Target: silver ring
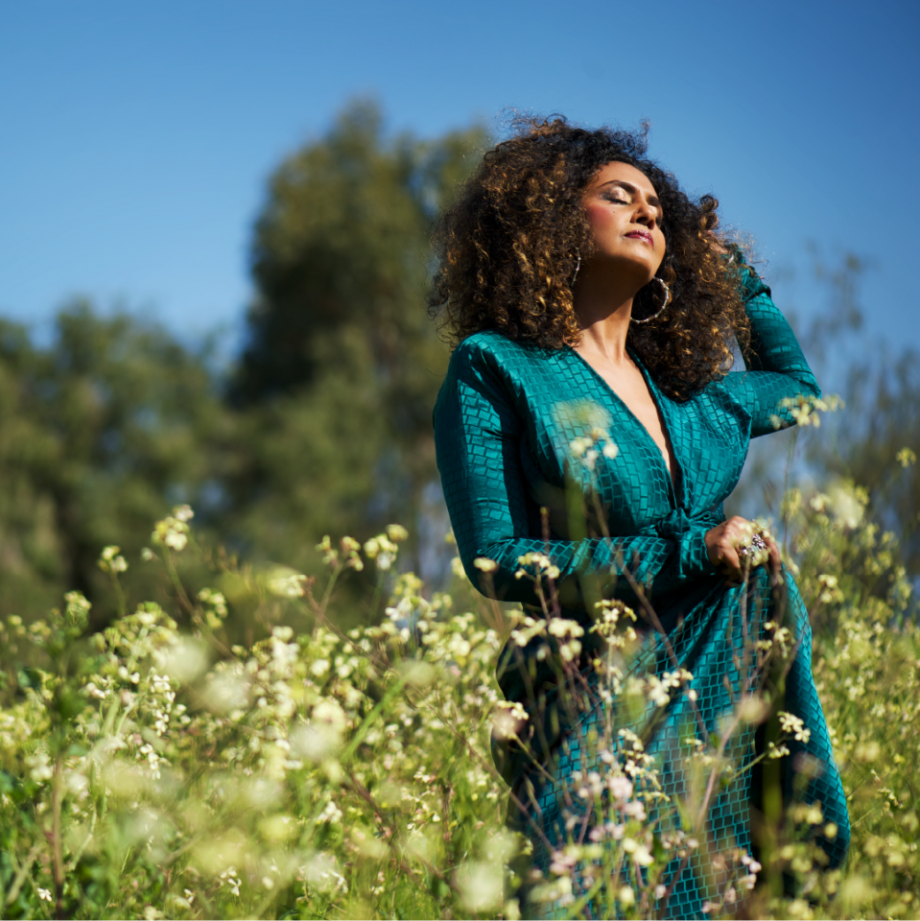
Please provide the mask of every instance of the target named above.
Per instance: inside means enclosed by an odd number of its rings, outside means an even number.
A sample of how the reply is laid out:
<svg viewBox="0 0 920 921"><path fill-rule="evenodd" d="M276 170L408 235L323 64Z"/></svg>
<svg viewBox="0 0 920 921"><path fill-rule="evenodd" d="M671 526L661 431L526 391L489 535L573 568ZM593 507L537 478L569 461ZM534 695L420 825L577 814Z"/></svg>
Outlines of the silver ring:
<svg viewBox="0 0 920 921"><path fill-rule="evenodd" d="M760 534L755 533L745 545L739 549L739 556L743 558L753 557L763 550L767 549L767 545L763 538Z"/></svg>

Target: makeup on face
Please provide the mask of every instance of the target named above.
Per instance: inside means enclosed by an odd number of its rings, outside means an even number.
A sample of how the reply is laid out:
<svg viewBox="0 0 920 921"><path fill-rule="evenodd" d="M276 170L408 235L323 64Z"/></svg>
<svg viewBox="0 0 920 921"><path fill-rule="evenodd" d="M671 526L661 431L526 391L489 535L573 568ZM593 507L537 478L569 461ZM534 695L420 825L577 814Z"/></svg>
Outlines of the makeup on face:
<svg viewBox="0 0 920 921"><path fill-rule="evenodd" d="M612 180L599 187L603 190L603 197L612 203L630 206L634 204L637 198L641 198L643 193L637 186L625 180ZM662 218L662 211L660 202L655 194L646 194L646 203L650 210L650 216L654 217L655 222L660 226Z"/></svg>
<svg viewBox="0 0 920 921"><path fill-rule="evenodd" d="M662 229L663 209L655 189L646 176L630 164L611 162L600 169L586 190L583 202L587 219L595 242L595 255L602 260L620 260L644 267L642 271L655 273L664 255L666 243Z"/></svg>

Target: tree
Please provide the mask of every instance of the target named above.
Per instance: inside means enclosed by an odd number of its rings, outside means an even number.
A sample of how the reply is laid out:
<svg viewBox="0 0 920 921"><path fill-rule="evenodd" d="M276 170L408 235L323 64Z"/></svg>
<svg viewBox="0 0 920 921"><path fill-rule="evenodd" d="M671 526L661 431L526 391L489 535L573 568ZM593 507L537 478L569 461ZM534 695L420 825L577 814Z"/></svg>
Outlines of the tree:
<svg viewBox="0 0 920 921"><path fill-rule="evenodd" d="M752 514L764 504L750 492L763 492L775 515L776 504L782 495L786 456L794 439L802 443L804 466L796 466L796 478L809 474L820 484L846 479L867 490L876 524L897 535L904 565L915 583L920 577L920 466L915 462L920 453L920 352L909 344L897 349L886 343L868 343L863 327L864 308L861 284L869 265L854 253L845 253L831 263L816 245L810 247L812 273L828 294L828 308L799 330L802 344L826 392L842 396L845 408L826 416L819 430L789 431L755 441L743 482L732 499L732 509Z"/></svg>
<svg viewBox="0 0 920 921"><path fill-rule="evenodd" d="M249 339L230 389L232 403L247 410L254 437L248 440L248 456L240 458L232 490L238 508L272 508L271 517L246 530L269 553L330 529L365 534L392 519L413 523L426 485L437 480L430 415L449 357L425 311L430 232L435 216L474 161L473 154L485 144L484 132L470 128L427 143L407 134L387 139L378 107L365 101L348 106L327 136L286 158L271 180L268 200L256 224L251 261L257 294L248 316Z"/></svg>
<svg viewBox="0 0 920 921"><path fill-rule="evenodd" d="M162 329L121 312L104 318L87 301L74 300L60 312L52 344L38 348L20 325L0 323L0 614L41 610L61 603L62 592L76 588L92 599L102 620L116 603L96 562L104 545L120 544L131 565L126 580L143 595L144 572L137 556L153 522L179 502L191 503L206 535L253 561L272 560L310 569L315 561L314 545L324 532L369 536L389 521L414 522L426 484L437 482L429 417L448 356L425 312L429 231L434 217L471 162L467 155L485 140L478 130L454 133L428 143L407 135L387 139L376 107L362 102L347 109L326 137L304 147L282 163L271 182L267 203L255 227L252 260L258 296L249 314L249 342L230 380L210 366L207 349L188 349Z"/></svg>
<svg viewBox="0 0 920 921"><path fill-rule="evenodd" d="M96 562L104 545L121 544L133 564L152 523L177 502L193 502L206 519L220 493L219 442L226 440L233 423L221 403L204 352L189 351L162 329L122 313L101 318L87 301L76 300L58 314L54 339L48 348L37 348L21 326L0 322L0 502L0 613L37 612L61 603L61 593L74 588L101 603L105 616L107 581ZM141 567L130 569L128 579L142 578Z"/></svg>

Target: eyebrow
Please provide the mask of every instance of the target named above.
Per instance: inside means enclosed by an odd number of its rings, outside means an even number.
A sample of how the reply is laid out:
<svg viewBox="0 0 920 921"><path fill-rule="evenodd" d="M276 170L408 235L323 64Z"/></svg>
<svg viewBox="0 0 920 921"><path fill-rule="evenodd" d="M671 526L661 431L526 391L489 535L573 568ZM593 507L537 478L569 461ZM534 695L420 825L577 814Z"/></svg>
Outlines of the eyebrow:
<svg viewBox="0 0 920 921"><path fill-rule="evenodd" d="M628 181L618 180L612 180L602 184L599 188L603 188L612 185L620 187L631 193L638 193L641 189ZM661 203L656 195L650 195L648 198L649 203L661 209Z"/></svg>

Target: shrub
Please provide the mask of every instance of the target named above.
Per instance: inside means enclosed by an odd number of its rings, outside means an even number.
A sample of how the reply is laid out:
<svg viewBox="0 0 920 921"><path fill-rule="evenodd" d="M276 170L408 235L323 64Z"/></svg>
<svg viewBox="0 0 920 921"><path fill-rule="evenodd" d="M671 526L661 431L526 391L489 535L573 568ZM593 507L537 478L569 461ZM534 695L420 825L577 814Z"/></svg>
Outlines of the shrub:
<svg viewBox="0 0 920 921"><path fill-rule="evenodd" d="M419 578L396 567L403 529L395 526L362 546L348 538L319 544L329 571L325 582L279 567L252 572L196 544L184 506L157 524L140 566L159 567L174 606L124 603L120 617L101 633L88 634L89 603L75 592L43 620L11 615L0 628L7 654L0 680L0 907L9 917L517 917L517 902L503 893L504 869L526 845L504 827L508 792L490 761L489 736L513 733L522 715L502 700L493 671L505 638L549 634L564 645L580 643L577 631L551 618L541 621L475 596L458 566L454 593L425 593ZM723 898L709 906L711 917L916 916L919 871L916 763L920 757L920 635L906 612L910 591L898 564L897 541L867 521L865 494L844 482L812 494L789 492L778 531L816 625L814 667L854 821L851 854L844 872L824 872L811 846L789 832L798 820L821 823L820 813L781 819L769 865L761 868L747 853L725 853ZM689 804L651 805L657 767L626 734L637 770L629 776L613 758L608 775L580 779L587 791L606 785L619 836L560 849L542 886L564 912L583 914L589 898L624 917L652 914L664 863L697 847ZM342 632L336 626L336 585L350 570L377 570L371 607L384 606L375 624ZM734 769L725 752L733 721L750 717L752 694L718 736L688 751L705 783L718 783ZM245 597L266 637L240 646L226 638L227 597ZM628 644L631 611L609 604L598 615L612 650ZM214 586L191 593L176 569L181 554L211 566ZM627 689L645 702L684 691L688 676L675 674L669 687L646 680ZM680 831L663 837L649 813L681 807L685 815ZM99 564L115 584L128 564L115 546L103 549ZM785 899L774 883L785 872L798 880L797 898ZM773 640L778 661L788 641L777 628ZM781 731L794 735L797 726L781 719ZM296 635L288 623L310 624Z"/></svg>

